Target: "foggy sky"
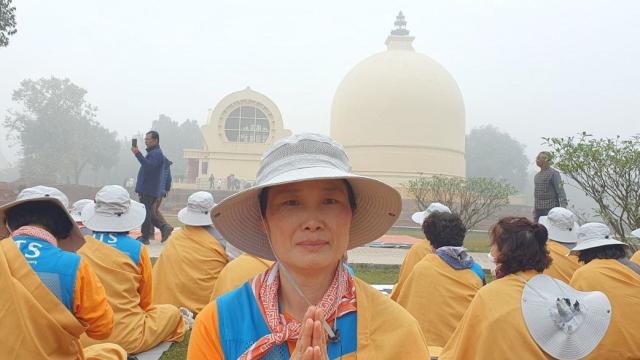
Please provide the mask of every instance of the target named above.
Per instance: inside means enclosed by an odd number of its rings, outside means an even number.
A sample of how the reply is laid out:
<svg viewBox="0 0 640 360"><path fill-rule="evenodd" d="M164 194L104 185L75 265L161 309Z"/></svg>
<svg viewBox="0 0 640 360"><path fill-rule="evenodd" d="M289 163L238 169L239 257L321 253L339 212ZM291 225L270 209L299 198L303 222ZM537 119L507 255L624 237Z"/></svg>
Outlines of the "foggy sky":
<svg viewBox="0 0 640 360"><path fill-rule="evenodd" d="M337 86L351 68L370 55L385 50L384 43L399 9L404 12L416 49L440 62L457 80L465 101L467 130L483 124L493 124L527 145L528 156L540 151L541 136L568 136L584 130L600 136L640 134L640 2L634 1L473 0L403 1L138 1L24 1L16 0L18 33L10 38L9 47L0 49L0 111L3 119L8 108L16 108L10 94L24 78L56 77L67 78L88 90L88 100L99 108L97 120L123 137L146 129L161 112L176 120L195 119L202 125L206 120L207 111L228 93L250 87L270 97L280 107L286 127L296 132L307 131L329 133L331 103ZM11 159L4 136L5 130L0 128L0 150Z"/></svg>

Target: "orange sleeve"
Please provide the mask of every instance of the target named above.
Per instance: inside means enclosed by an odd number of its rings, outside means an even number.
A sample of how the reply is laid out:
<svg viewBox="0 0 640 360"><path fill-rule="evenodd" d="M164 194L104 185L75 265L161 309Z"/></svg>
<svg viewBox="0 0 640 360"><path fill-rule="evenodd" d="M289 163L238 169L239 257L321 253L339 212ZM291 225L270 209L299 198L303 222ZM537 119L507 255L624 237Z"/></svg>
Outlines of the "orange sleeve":
<svg viewBox="0 0 640 360"><path fill-rule="evenodd" d="M143 245L141 249L140 260L138 266L141 272L142 278L139 285L138 290L140 297L140 305L142 309L146 311L150 307L152 303L152 266L150 258L146 247Z"/></svg>
<svg viewBox="0 0 640 360"><path fill-rule="evenodd" d="M74 314L77 318L88 326L86 333L89 337L99 340L105 339L111 335L113 327L113 311L107 300L106 294L103 286L100 281L84 259L81 259L75 281L73 305Z"/></svg>
<svg viewBox="0 0 640 360"><path fill-rule="evenodd" d="M192 360L220 359L224 359L223 351L220 341L217 308L217 304L215 301L208 304L196 318L189 342L187 359Z"/></svg>

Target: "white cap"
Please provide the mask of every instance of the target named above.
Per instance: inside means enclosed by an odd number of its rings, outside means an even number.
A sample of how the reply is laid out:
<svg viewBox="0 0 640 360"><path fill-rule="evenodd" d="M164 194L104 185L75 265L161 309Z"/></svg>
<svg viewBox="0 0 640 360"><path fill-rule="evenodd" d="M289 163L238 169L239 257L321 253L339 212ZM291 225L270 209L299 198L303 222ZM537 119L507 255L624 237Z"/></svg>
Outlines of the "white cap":
<svg viewBox="0 0 640 360"><path fill-rule="evenodd" d="M421 226L426 218L431 214L435 212L440 212L451 213L451 210L445 205L438 202L434 202L429 205L426 210L414 213L411 218L415 223Z"/></svg>
<svg viewBox="0 0 640 360"><path fill-rule="evenodd" d="M70 210L70 214L74 220L76 222L80 222L82 221L81 216L82 209L89 204L93 203L94 201L90 199L82 199L73 203Z"/></svg>
<svg viewBox="0 0 640 360"><path fill-rule="evenodd" d="M521 304L522 313L528 330L535 342L546 352L553 357L559 359L581 359L593 351L603 338L610 324L611 318L611 305L606 295L600 291L582 292L575 289L563 282L544 274L540 274L533 277L526 283L522 293Z"/></svg>
<svg viewBox="0 0 640 360"><path fill-rule="evenodd" d="M85 206L81 214L81 218L84 225L95 232L127 232L136 228L142 224L146 215L146 211L144 205L133 200L131 200L128 191L122 187L117 185L107 185L100 190L96 195L95 202Z"/></svg>
<svg viewBox="0 0 640 360"><path fill-rule="evenodd" d="M545 226L548 232L548 239L564 243L577 243L577 234L579 227L578 223L575 220L575 215L570 210L560 207L555 207L550 210L547 216L540 217L538 222L542 225Z"/></svg>
<svg viewBox="0 0 640 360"><path fill-rule="evenodd" d="M210 212L215 205L214 199L211 193L204 191L200 191L190 195L187 202L187 206L179 211L178 216L179 221L186 225L197 226L204 226L211 225L212 223Z"/></svg>
<svg viewBox="0 0 640 360"><path fill-rule="evenodd" d="M634 236L640 238L640 227L639 229L634 230L630 233Z"/></svg>
<svg viewBox="0 0 640 360"><path fill-rule="evenodd" d="M609 228L605 224L599 223L586 223L579 228L577 235L577 245L570 252L575 252L587 249L609 245L628 245L615 239L611 236Z"/></svg>

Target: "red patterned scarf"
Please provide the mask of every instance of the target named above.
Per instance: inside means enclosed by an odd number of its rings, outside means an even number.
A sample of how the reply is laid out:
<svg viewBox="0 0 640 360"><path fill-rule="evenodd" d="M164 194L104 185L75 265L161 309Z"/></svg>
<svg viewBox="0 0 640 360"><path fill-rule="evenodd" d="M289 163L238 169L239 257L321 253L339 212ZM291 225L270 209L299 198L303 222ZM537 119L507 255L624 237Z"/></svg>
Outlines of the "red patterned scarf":
<svg viewBox="0 0 640 360"><path fill-rule="evenodd" d="M28 236L37 238L48 242L54 246L58 247L57 239L51 234L47 231L41 228L33 226L23 226L18 229L12 232L11 235L12 237L19 236Z"/></svg>
<svg viewBox="0 0 640 360"><path fill-rule="evenodd" d="M273 346L285 343L291 339L298 339L303 324L295 320L288 321L279 312L278 291L280 283L278 272L279 267L277 263L265 272L255 277L251 283L252 290L257 300L258 305L271 333L262 337L240 356L240 360L248 360L259 359L270 351ZM320 302L317 306L322 310L325 319L329 324L335 319L345 314L356 310L355 284L352 278L341 262L333 280Z"/></svg>

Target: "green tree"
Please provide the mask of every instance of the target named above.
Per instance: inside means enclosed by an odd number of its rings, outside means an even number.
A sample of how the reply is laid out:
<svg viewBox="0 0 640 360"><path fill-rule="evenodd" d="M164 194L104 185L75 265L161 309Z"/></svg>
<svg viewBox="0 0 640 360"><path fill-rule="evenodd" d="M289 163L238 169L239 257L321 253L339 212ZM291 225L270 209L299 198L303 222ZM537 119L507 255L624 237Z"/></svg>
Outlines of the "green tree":
<svg viewBox="0 0 640 360"><path fill-rule="evenodd" d="M3 125L9 130L9 137L19 143L22 157L20 167L22 177L36 181L78 183L82 172L89 167L96 169L103 168L111 168L117 161L119 146L116 140L116 133L101 126L95 119L97 108L88 103L85 98L87 91L69 80L52 77L35 80L23 80L19 88L13 91L12 100L22 105L22 111L9 110Z"/></svg>
<svg viewBox="0 0 640 360"><path fill-rule="evenodd" d="M409 180L404 186L409 193L413 195L420 210L424 210L431 202L439 202L448 206L452 211L460 216L467 229L471 230L479 223L493 214L500 208L509 204L509 197L516 194L517 190L507 182L490 178L468 178L441 176L434 176L430 177L421 177Z"/></svg>
<svg viewBox="0 0 640 360"><path fill-rule="evenodd" d="M9 42L9 36L13 35L17 32L16 25L17 25L15 16L15 12L16 8L12 4L12 0L0 0L0 47L4 47L8 46Z"/></svg>
<svg viewBox="0 0 640 360"><path fill-rule="evenodd" d="M168 115L160 114L157 120L153 120L151 128L159 132L160 136L160 142L164 155L173 162L171 170L174 177L179 177L186 174L187 162L185 161L183 152L185 148L201 148L203 143L201 129L195 120L186 120L179 124L178 122L173 120Z"/></svg>
<svg viewBox="0 0 640 360"><path fill-rule="evenodd" d="M554 154L554 165L577 184L580 189L597 204L596 212L613 230L618 237L624 241L628 240L626 235L628 231L640 227L640 136L636 135L628 139L614 138L596 138L584 132L576 136L561 138L543 138Z"/></svg>
<svg viewBox="0 0 640 360"><path fill-rule="evenodd" d="M466 166L466 175L471 178L480 177L503 179L515 186L521 192L526 189L526 183L528 179L527 169L529 161L525 154L524 150L525 146L513 138L508 134L491 125L487 125L472 129L466 138L465 150Z"/></svg>

